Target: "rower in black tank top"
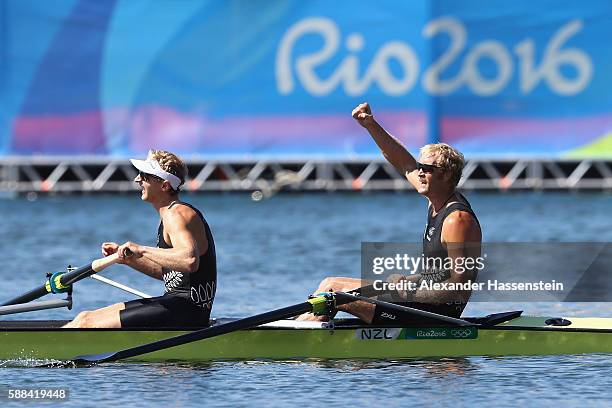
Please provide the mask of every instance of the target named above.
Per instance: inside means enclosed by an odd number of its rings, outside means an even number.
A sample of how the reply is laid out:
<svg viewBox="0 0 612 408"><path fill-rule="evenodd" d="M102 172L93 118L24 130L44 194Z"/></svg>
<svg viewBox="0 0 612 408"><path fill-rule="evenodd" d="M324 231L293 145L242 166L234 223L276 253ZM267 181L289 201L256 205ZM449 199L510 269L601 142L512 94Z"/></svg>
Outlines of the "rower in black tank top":
<svg viewBox="0 0 612 408"><path fill-rule="evenodd" d="M211 311L216 291L217 270L216 265L216 254L214 241L210 227L200 211L189 204L180 202L174 202L167 208L171 209L174 205L186 205L197 213L202 222L208 243L207 252L199 256L199 269L192 273L184 273L171 270L164 270L163 278L165 289L165 295L148 299L139 299L125 303L125 309L120 311L120 316L122 327L174 328L191 327L205 327L209 325ZM160 222L157 237L157 247L167 249L172 247L163 239L163 222Z"/></svg>
<svg viewBox="0 0 612 408"><path fill-rule="evenodd" d="M471 206L465 197L456 191L448 200L441 210L434 217L433 212L433 206L429 205L427 224L423 236L423 254L425 259L440 258L444 259L448 258L448 251L442 242L441 236L443 223L447 217L456 211L465 211L472 215L480 228L479 222ZM459 318L467 303L458 302L434 304L415 302L393 302L398 304L452 317ZM385 324L401 322L407 324L428 324L432 322L414 315L394 312L389 311L377 306L375 310L372 324ZM445 272L432 269L428 271L428 279L432 279L435 274Z"/></svg>
<svg viewBox="0 0 612 408"><path fill-rule="evenodd" d="M455 192L449 199L450 204L445 204L441 210L434 216L433 213L433 206L429 205L427 224L423 236L423 255L427 258L440 257L444 258L448 257L448 252L441 240L442 229L445 219L451 214L456 211L462 211L470 213L475 220L480 225L478 220L468 201L462 194Z"/></svg>
<svg viewBox="0 0 612 408"><path fill-rule="evenodd" d="M189 204L181 202L174 202L167 208L170 209L176 205L183 205L187 206L196 212L201 220L205 229L205 233L208 244L208 248L205 254L200 255L198 271L191 273L183 273L170 270L164 270L163 279L166 293L172 295L189 298L194 305L200 307L210 310L215 296L217 275L216 264L216 255L215 246L212 234L208 224L199 210ZM164 239L164 230L163 221L160 221L157 237L157 247L165 249L172 248Z"/></svg>

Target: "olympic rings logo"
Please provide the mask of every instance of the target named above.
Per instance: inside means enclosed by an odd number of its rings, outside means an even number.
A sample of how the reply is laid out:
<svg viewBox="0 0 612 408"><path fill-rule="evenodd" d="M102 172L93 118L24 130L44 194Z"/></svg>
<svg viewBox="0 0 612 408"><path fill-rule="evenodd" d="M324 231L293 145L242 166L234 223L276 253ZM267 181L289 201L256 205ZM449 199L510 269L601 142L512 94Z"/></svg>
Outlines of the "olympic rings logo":
<svg viewBox="0 0 612 408"><path fill-rule="evenodd" d="M471 329L454 329L450 331L451 336L458 338L467 338L471 336L473 332Z"/></svg>

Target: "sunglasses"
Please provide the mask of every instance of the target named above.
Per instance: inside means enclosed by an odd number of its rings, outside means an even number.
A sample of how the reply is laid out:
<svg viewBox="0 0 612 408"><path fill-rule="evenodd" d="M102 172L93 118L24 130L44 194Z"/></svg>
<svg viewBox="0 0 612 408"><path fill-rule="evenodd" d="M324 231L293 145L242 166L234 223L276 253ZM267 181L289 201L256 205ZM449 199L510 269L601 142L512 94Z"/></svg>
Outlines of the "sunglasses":
<svg viewBox="0 0 612 408"><path fill-rule="evenodd" d="M422 170L426 173L433 173L435 169L442 169L443 167L435 165L420 163L421 162L416 162L416 169L417 171Z"/></svg>
<svg viewBox="0 0 612 408"><path fill-rule="evenodd" d="M140 179L146 182L150 182L151 179L156 180L161 182L165 181L165 180L157 176L147 173L140 171L138 172Z"/></svg>

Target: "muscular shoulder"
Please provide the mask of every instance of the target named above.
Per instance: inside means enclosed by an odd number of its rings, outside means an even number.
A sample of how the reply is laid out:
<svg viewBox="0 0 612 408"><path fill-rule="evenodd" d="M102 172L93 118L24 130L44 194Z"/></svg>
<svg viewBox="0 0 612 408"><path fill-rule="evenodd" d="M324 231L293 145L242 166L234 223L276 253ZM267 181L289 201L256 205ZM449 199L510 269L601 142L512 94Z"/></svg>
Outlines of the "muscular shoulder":
<svg viewBox="0 0 612 408"><path fill-rule="evenodd" d="M455 211L448 215L444 221L442 229L442 239L446 242L450 242L481 241L481 232L478 223L472 214L466 211Z"/></svg>
<svg viewBox="0 0 612 408"><path fill-rule="evenodd" d="M164 226L167 226L171 228L174 227L186 226L195 222L199 220L197 213L191 207L184 205L175 205L169 209L164 216Z"/></svg>

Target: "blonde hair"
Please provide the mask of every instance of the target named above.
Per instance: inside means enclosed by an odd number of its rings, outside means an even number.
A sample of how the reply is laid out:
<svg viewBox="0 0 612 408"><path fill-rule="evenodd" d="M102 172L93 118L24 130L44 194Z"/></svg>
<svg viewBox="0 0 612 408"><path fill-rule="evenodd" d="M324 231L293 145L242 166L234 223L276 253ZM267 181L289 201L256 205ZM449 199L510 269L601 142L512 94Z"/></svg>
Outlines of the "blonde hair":
<svg viewBox="0 0 612 408"><path fill-rule="evenodd" d="M431 155L435 156L435 165L439 166L451 174L451 180L455 187L459 183L465 163L465 159L462 153L446 143L439 143L435 144L427 144L420 149L420 156Z"/></svg>
<svg viewBox="0 0 612 408"><path fill-rule="evenodd" d="M160 166L163 170L176 176L181 180L181 184L179 186L175 191L177 193L181 185L182 186L186 179L187 175L187 168L184 162L176 155L170 152L161 150L150 150L147 158L157 161Z"/></svg>

